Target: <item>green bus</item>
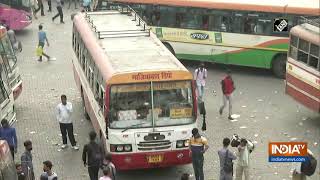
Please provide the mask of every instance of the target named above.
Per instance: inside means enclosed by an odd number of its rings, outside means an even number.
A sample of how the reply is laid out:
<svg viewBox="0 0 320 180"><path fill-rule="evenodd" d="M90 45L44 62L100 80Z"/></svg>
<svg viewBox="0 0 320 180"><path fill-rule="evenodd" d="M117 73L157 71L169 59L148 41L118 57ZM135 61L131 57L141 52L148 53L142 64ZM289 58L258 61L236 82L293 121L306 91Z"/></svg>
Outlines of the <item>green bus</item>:
<svg viewBox="0 0 320 180"><path fill-rule="evenodd" d="M190 0L186 1L180 0L167 0L163 1L151 0L114 0L115 3L124 3L129 5L151 26L152 30L165 45L177 58L187 60L196 60L210 62L254 67L271 69L277 77L284 78L286 70L286 64L288 45L288 33L292 27L298 24L301 16L312 18L320 15L319 0L311 0L305 1L289 0L285 3L282 1L270 0L266 1L252 0Z"/></svg>

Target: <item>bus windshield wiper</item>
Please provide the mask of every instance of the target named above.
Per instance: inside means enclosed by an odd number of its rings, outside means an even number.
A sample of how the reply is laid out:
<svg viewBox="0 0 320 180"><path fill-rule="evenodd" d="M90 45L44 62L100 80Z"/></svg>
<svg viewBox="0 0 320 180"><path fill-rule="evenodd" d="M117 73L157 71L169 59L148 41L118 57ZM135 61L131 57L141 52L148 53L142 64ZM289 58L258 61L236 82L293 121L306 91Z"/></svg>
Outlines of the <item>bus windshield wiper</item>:
<svg viewBox="0 0 320 180"><path fill-rule="evenodd" d="M143 125L147 123L148 122L142 122L144 123L140 123L132 125L128 127L127 127L123 130L121 131L123 132L127 131L127 130L137 126Z"/></svg>

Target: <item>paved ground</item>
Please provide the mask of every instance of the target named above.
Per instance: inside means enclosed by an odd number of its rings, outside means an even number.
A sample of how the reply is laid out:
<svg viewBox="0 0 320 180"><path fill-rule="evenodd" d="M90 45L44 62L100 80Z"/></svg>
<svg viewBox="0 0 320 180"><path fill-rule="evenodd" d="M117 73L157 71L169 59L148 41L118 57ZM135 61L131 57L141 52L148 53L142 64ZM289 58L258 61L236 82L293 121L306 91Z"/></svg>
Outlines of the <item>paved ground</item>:
<svg viewBox="0 0 320 180"><path fill-rule="evenodd" d="M59 100L61 94L66 94L68 98L74 105L74 119L76 138L80 146L80 150L87 141L87 134L92 128L90 122L84 120L80 95L75 86L71 64L72 51L71 46L71 30L72 24L70 18L71 11L65 10L65 24L58 24L59 20L54 23L50 20L55 12L55 8L53 13L46 13L46 16L34 21L31 26L18 33L18 37L23 43L23 52L18 55L18 61L23 80L23 91L16 103L18 121L15 125L20 139L18 155L23 151L23 141L30 138L34 144L34 161L35 171L38 176L42 170L42 161L49 159L54 162L54 169L62 180L85 180L89 179L81 161L81 151L75 151L70 149L62 150L54 144L61 143L60 133L54 114L54 109ZM208 85L206 89L207 123L207 131L205 135L209 138L210 149L206 156L205 169L206 179L218 180L218 160L217 151L221 146L223 137L231 137L233 133L237 133L241 136L246 137L256 142L256 149L251 155L251 174L253 180L281 180L290 179L290 164L284 163L268 163L267 145L269 141L288 141L292 140L307 141L311 150L319 157L320 151L319 147L320 127L320 115L300 106L289 97L284 94L284 81L273 77L269 71L249 68L231 67L237 89L234 95L234 113L240 115L238 121L230 122L225 114L222 116L218 115L218 109L222 100L219 83L222 76L224 67L220 65L208 65ZM191 165L161 169L120 172L118 180L176 180L181 172L192 172ZM57 60L39 63L35 56L35 49L37 42L37 27L41 22L47 32L51 47L46 48L47 53ZM195 63L184 62L188 68L193 71ZM320 180L319 171L310 179ZM212 93L213 89L217 90L216 96Z"/></svg>

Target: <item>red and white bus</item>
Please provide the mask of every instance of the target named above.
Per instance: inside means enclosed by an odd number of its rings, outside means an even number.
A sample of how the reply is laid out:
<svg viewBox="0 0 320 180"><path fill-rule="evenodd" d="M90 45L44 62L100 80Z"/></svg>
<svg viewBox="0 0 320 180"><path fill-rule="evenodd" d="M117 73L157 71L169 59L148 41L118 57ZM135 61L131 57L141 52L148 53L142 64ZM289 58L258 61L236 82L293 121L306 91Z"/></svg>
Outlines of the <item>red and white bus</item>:
<svg viewBox="0 0 320 180"><path fill-rule="evenodd" d="M148 28L138 15L132 9L129 14L115 10L109 10L101 12L79 13L74 16L73 22L73 38L72 43L76 58L73 62L74 78L82 96L86 116L91 119L94 129L100 136L106 150L111 153L116 167L121 170L134 169L164 167L191 163L188 147L188 140L191 136L191 130L196 127L197 111L195 88L192 75L175 57Z"/></svg>
<svg viewBox="0 0 320 180"><path fill-rule="evenodd" d="M300 25L298 25L291 29L290 34L290 47L288 55L287 67L286 82L286 93L292 97L300 103L313 110L320 113L320 47L320 18L317 23L316 19Z"/></svg>

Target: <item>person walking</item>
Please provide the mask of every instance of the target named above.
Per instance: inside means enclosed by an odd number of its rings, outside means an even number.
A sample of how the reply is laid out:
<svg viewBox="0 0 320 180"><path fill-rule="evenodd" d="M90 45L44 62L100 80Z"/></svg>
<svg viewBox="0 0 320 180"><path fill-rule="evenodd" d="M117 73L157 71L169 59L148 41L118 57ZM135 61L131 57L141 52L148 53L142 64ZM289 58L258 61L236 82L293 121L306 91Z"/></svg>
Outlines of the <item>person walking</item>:
<svg viewBox="0 0 320 180"><path fill-rule="evenodd" d="M91 0L83 0L83 5L82 3L84 11L88 11L86 12L91 11Z"/></svg>
<svg viewBox="0 0 320 180"><path fill-rule="evenodd" d="M77 4L79 3L78 0L69 0L69 3L68 8L69 10L73 1L75 9L77 9Z"/></svg>
<svg viewBox="0 0 320 180"><path fill-rule="evenodd" d="M2 127L0 129L0 138L6 140L9 146L13 160L15 156L14 155L17 151L17 139L16 132L15 128L9 126L9 123L7 119L3 119L1 122Z"/></svg>
<svg viewBox="0 0 320 180"><path fill-rule="evenodd" d="M112 162L112 157L110 153L107 153L104 158L103 162L102 163L102 169L107 168L111 169L110 170L110 176L112 180L115 180L116 178L116 170L115 166Z"/></svg>
<svg viewBox="0 0 320 180"><path fill-rule="evenodd" d="M52 12L52 4L51 0L47 0L48 6L48 12Z"/></svg>
<svg viewBox="0 0 320 180"><path fill-rule="evenodd" d="M51 161L47 160L48 161L44 161L43 164L43 170L44 172L40 175L40 179L41 177L45 177L49 180L58 180L58 177L56 173L52 171L52 167L53 165Z"/></svg>
<svg viewBox="0 0 320 180"><path fill-rule="evenodd" d="M24 143L25 151L21 156L21 160L22 172L26 175L27 179L28 180L35 180L33 165L32 158L32 153L31 155L32 147L32 142L30 140L26 140Z"/></svg>
<svg viewBox="0 0 320 180"><path fill-rule="evenodd" d="M233 178L233 163L232 161L236 159L236 157L228 148L228 147L230 144L231 140L228 138L224 138L223 141L223 148L219 150L218 151L219 158L220 162L220 180L232 180Z"/></svg>
<svg viewBox="0 0 320 180"><path fill-rule="evenodd" d="M102 146L101 146L95 142L97 134L93 131L92 130L89 134L90 142L84 146L82 155L82 159L85 167L87 166L90 179L91 180L98 180L98 176L99 168L101 167L103 158L104 150L103 152Z"/></svg>
<svg viewBox="0 0 320 180"><path fill-rule="evenodd" d="M198 102L202 102L204 94L204 89L206 82L207 74L207 70L204 65L204 63L201 63L199 67L196 69L195 70L194 74L194 78L196 82L197 89L198 95Z"/></svg>
<svg viewBox="0 0 320 180"><path fill-rule="evenodd" d="M44 9L42 0L37 0L38 2L38 7L35 11L35 14L39 11L41 10L41 16L45 16L44 11Z"/></svg>
<svg viewBox="0 0 320 180"><path fill-rule="evenodd" d="M58 13L53 17L52 16L52 21L56 20L54 19L57 18L59 15L60 17L60 23L64 24L63 17L62 4L62 0L56 0L57 8Z"/></svg>
<svg viewBox="0 0 320 180"><path fill-rule="evenodd" d="M46 33L47 32L43 31L43 26L41 25L39 25L38 40L38 48L41 48L42 50L42 51L39 57L38 61L41 62L42 60L42 55L46 57L49 61L50 60L50 56L45 53L44 52L44 46L46 41L47 45L48 46L49 46L49 42L47 38Z"/></svg>
<svg viewBox="0 0 320 180"><path fill-rule="evenodd" d="M227 103L228 100L229 104L229 114L228 118L229 120L233 120L232 116L231 118L232 112L232 93L234 92L235 88L233 80L231 75L231 71L229 70L227 70L227 74L221 82L222 91L223 93L223 105L221 106L219 110L219 114L222 115L224 109Z"/></svg>
<svg viewBox="0 0 320 180"><path fill-rule="evenodd" d="M36 12L36 5L38 4L37 0L30 0L30 10L35 19L37 19Z"/></svg>
<svg viewBox="0 0 320 180"><path fill-rule="evenodd" d="M204 180L203 164L204 162L204 154L208 149L209 148L207 139L199 134L199 132L197 128L194 128L192 131L192 136L189 141L189 144L190 154L192 158L192 163L196 180Z"/></svg>
<svg viewBox="0 0 320 180"><path fill-rule="evenodd" d="M246 140L247 139L242 139L240 140L240 144L238 147L238 160L236 170L236 180L242 180L242 178L244 173L245 180L249 180L249 159L250 151L252 151L254 147L254 146L251 142Z"/></svg>
<svg viewBox="0 0 320 180"><path fill-rule="evenodd" d="M75 150L79 150L79 148L80 147L76 146L76 142L74 136L73 129L73 125L71 116L73 111L71 102L67 102L67 98L66 95L61 95L61 103L58 104L56 108L56 117L59 123L62 136L63 146L62 144L61 148L64 149L67 147L67 134L68 136L73 149Z"/></svg>
<svg viewBox="0 0 320 180"><path fill-rule="evenodd" d="M11 44L15 52L17 51L21 52L22 51L22 47L21 42L17 40L14 30L13 30L8 26L6 26L8 36Z"/></svg>
<svg viewBox="0 0 320 180"><path fill-rule="evenodd" d="M101 180L113 180L110 178L111 172L109 168L104 168L103 171L103 176L98 179Z"/></svg>

